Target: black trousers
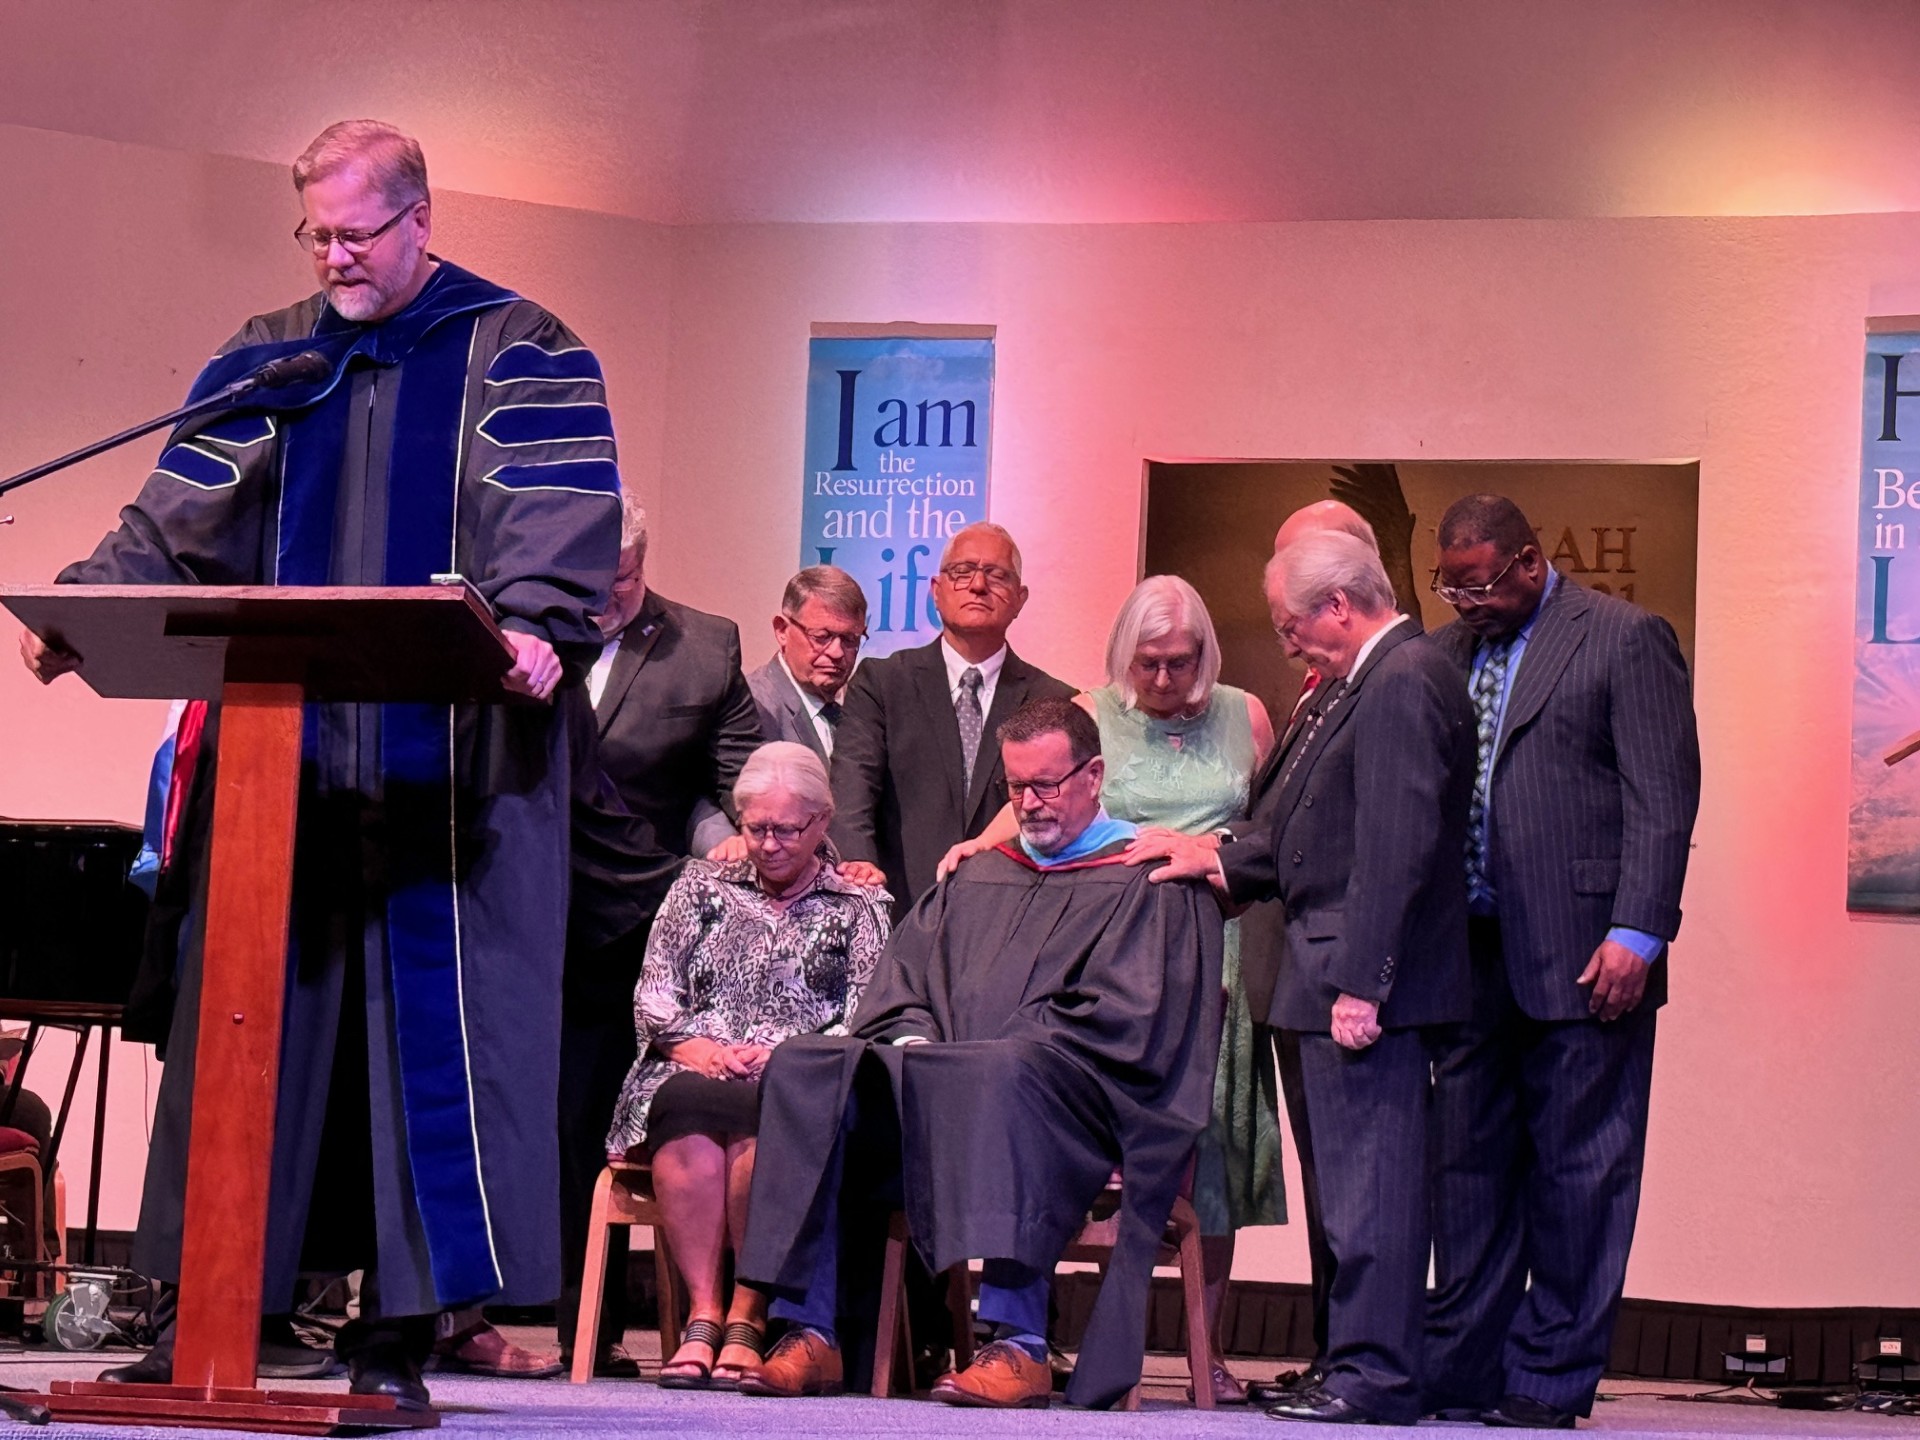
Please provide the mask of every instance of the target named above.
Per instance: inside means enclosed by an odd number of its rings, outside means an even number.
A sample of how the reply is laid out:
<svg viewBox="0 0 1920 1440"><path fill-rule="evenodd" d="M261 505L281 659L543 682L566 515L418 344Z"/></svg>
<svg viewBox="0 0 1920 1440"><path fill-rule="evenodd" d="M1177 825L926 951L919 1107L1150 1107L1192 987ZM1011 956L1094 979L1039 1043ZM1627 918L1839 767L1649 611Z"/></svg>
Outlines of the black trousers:
<svg viewBox="0 0 1920 1440"><path fill-rule="evenodd" d="M1522 1395L1578 1415L1588 1415L1609 1354L1637 1215L1650 1098L1656 1011L1635 1011L1615 1021L1535 1021L1519 1009L1508 985L1497 922L1476 919L1470 929L1475 992L1472 1017L1435 1068L1435 1288L1428 1316L1429 1408L1490 1405L1508 1394Z"/></svg>
<svg viewBox="0 0 1920 1440"><path fill-rule="evenodd" d="M1296 1033L1305 1105L1317 1132L1328 1139L1316 1154L1324 1237L1333 1261L1328 1291L1325 1389L1384 1422L1411 1425L1423 1412L1423 1328L1431 1228L1427 1159L1431 1067L1441 1032L1407 1029L1386 1031L1364 1051L1347 1050L1326 1034Z"/></svg>
<svg viewBox="0 0 1920 1440"><path fill-rule="evenodd" d="M1258 1026L1255 1031L1257 1052L1265 1037L1270 1037L1276 1056L1280 1086L1301 1172L1302 1198L1311 1270L1313 1362L1323 1366L1328 1345L1328 1304L1337 1261L1327 1241L1315 1154L1312 1120L1307 1102L1300 1055L1300 1033Z"/></svg>
<svg viewBox="0 0 1920 1440"><path fill-rule="evenodd" d="M607 1162L606 1139L622 1086L638 1054L632 998L643 962L649 927L642 926L613 942L597 947L569 947L564 978L559 1088L560 1203L562 1287L556 1310L558 1339L563 1350L570 1353L574 1345L594 1187ZM630 1322L627 1280L629 1233L624 1226L610 1231L598 1345L603 1348L620 1343Z"/></svg>

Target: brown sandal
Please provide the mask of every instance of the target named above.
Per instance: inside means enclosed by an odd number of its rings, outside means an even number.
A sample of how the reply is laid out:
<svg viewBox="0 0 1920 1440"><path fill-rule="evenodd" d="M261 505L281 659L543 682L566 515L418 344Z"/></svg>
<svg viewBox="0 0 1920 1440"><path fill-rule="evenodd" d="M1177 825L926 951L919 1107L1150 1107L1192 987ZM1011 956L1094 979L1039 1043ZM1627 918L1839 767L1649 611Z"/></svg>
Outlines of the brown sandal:
<svg viewBox="0 0 1920 1440"><path fill-rule="evenodd" d="M664 1362L658 1376L658 1383L663 1389L704 1390L712 1387L712 1362L671 1359ZM717 1357L723 1338L722 1326L713 1319L693 1319L684 1326L676 1354L690 1345L704 1345Z"/></svg>
<svg viewBox="0 0 1920 1440"><path fill-rule="evenodd" d="M765 1357L766 1335L763 1327L747 1322L728 1322L725 1327L720 1350L737 1347L751 1351L756 1365ZM735 1389L748 1366L720 1365L717 1352L711 1376L711 1389Z"/></svg>

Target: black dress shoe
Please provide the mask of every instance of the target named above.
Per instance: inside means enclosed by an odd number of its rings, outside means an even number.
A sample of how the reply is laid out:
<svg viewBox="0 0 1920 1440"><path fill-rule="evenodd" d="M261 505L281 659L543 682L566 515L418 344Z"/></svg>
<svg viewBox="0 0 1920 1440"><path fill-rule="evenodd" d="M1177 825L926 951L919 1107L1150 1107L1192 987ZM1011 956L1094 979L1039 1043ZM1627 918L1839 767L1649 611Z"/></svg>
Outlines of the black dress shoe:
<svg viewBox="0 0 1920 1440"><path fill-rule="evenodd" d="M420 1368L409 1356L393 1351L383 1351L353 1357L349 1360L350 1392L357 1395L388 1396L403 1408L423 1410L430 1406L429 1393L422 1380Z"/></svg>
<svg viewBox="0 0 1920 1440"><path fill-rule="evenodd" d="M1535 1429L1570 1429L1575 1427L1575 1416L1539 1400L1519 1395L1508 1395L1496 1406L1482 1413L1480 1417L1483 1424L1497 1427Z"/></svg>
<svg viewBox="0 0 1920 1440"><path fill-rule="evenodd" d="M171 1347L156 1347L134 1362L102 1371L96 1378L99 1382L121 1384L171 1384L173 1368Z"/></svg>
<svg viewBox="0 0 1920 1440"><path fill-rule="evenodd" d="M1262 1408L1291 1399L1301 1390L1319 1388L1324 1378L1324 1371L1316 1362L1303 1369L1277 1373L1272 1382L1249 1382L1246 1387L1248 1403Z"/></svg>
<svg viewBox="0 0 1920 1440"><path fill-rule="evenodd" d="M1376 1417L1320 1387L1308 1387L1267 1408L1265 1414L1277 1420L1345 1424L1370 1424L1381 1423Z"/></svg>

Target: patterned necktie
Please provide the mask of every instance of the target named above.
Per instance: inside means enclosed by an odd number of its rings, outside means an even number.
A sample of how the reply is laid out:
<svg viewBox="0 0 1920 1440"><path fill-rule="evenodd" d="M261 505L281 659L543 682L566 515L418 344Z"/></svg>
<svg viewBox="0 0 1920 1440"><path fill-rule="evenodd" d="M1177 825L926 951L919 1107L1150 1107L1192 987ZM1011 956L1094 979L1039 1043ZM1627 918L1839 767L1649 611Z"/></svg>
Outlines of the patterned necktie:
<svg viewBox="0 0 1920 1440"><path fill-rule="evenodd" d="M1470 902L1491 903L1495 896L1487 872L1487 816L1490 793L1490 781L1503 707L1503 694L1512 646L1512 639L1488 645L1481 668L1473 675L1470 691L1477 724L1477 758L1475 780L1470 805L1466 867Z"/></svg>
<svg viewBox="0 0 1920 1440"><path fill-rule="evenodd" d="M954 705L961 738L963 758L963 795L971 792L971 781L983 735L984 719L979 697L984 678L979 668L969 666L960 676L960 692Z"/></svg>
<svg viewBox="0 0 1920 1440"><path fill-rule="evenodd" d="M1296 728L1299 733L1285 773L1281 778L1280 787L1284 788L1312 744L1318 731L1330 713L1344 697L1348 685L1344 678L1330 685L1316 679L1313 702L1299 719Z"/></svg>

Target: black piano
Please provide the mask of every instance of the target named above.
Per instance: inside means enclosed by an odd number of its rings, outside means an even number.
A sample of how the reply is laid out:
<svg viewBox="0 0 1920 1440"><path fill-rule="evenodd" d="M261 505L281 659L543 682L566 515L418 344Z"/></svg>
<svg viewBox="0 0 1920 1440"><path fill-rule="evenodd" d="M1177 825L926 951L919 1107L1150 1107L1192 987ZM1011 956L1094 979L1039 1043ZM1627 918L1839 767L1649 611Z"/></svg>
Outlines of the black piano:
<svg viewBox="0 0 1920 1440"><path fill-rule="evenodd" d="M49 1170L58 1153L91 1036L97 1028L101 1034L86 1230L80 1257L90 1262L94 1255L112 1029L119 1024L142 957L148 898L129 878L141 846L140 829L116 823L0 820L0 1019L27 1021L29 1029L11 1089L19 1089L41 1032L50 1027L76 1031L74 1056L43 1163Z"/></svg>
<svg viewBox="0 0 1920 1440"><path fill-rule="evenodd" d="M19 1001L122 1007L129 996L142 949L147 903L145 894L128 878L141 846L141 831L123 824L0 820L0 1003Z"/></svg>

